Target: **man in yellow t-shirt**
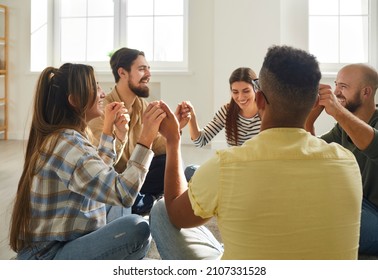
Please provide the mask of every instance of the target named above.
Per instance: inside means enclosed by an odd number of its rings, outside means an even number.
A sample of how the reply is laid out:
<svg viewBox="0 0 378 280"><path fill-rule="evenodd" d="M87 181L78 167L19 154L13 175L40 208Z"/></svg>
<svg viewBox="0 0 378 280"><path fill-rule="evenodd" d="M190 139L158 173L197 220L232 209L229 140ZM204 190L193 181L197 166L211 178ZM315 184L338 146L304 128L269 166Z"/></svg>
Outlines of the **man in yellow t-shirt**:
<svg viewBox="0 0 378 280"><path fill-rule="evenodd" d="M321 75L316 58L305 51L286 46L272 46L267 53L259 77L259 81L253 81L257 104L262 121L260 134L240 146L220 151L198 169L187 186L181 166L179 127L171 111L163 104L168 115L161 128L161 134L167 138L167 168L170 176L165 177L164 200L159 201L152 209L150 220L151 231L162 259L356 259L358 250L362 188L361 177L358 165L352 153L338 144L329 144L304 130L305 119L317 101L319 83ZM217 219L224 247L202 225L214 215Z"/></svg>

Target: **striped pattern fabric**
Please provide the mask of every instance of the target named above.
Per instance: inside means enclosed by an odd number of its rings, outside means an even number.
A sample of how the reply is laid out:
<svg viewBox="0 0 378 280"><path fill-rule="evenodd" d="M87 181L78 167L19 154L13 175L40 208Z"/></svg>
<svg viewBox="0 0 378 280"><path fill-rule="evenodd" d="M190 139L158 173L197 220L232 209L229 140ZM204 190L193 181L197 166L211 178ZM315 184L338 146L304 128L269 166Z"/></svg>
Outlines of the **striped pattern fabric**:
<svg viewBox="0 0 378 280"><path fill-rule="evenodd" d="M200 131L200 135L197 139L193 140L196 147L202 147L206 145L225 127L227 111L227 105L223 105L218 111L215 115L213 119ZM238 146L242 145L243 143L259 133L260 132L261 120L257 113L254 117L250 118L246 118L240 115L239 114L237 122L238 130ZM235 146L234 144L226 139L228 146Z"/></svg>

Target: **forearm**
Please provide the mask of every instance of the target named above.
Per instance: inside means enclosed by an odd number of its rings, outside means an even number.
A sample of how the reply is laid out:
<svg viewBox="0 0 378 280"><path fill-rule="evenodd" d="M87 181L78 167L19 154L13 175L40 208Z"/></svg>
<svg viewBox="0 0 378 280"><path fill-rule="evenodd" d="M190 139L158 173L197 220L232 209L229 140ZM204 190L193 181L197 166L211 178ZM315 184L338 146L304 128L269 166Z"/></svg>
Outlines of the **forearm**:
<svg viewBox="0 0 378 280"><path fill-rule="evenodd" d="M309 114L306 120L305 125L305 130L309 132L313 135L316 135L315 130L315 125L314 127L315 122L320 115L324 109L324 107L322 106L318 106L314 108L313 109Z"/></svg>
<svg viewBox="0 0 378 280"><path fill-rule="evenodd" d="M175 143L167 143L167 151L166 164L165 175L164 192L164 196L168 214L172 222L175 226L179 227L181 226L179 222L186 219L186 217L182 210L185 209L180 201L181 196L187 191L187 184L184 173L182 164L180 142L182 141L178 141Z"/></svg>
<svg viewBox="0 0 378 280"><path fill-rule="evenodd" d="M365 150L370 144L373 140L374 136L374 130L371 126L360 119L344 108L336 112L333 116L346 133L351 139L358 149Z"/></svg>
<svg viewBox="0 0 378 280"><path fill-rule="evenodd" d="M190 136L192 140L196 140L200 135L200 129L196 120L196 117L194 116L193 115L189 122L189 130Z"/></svg>
<svg viewBox="0 0 378 280"><path fill-rule="evenodd" d="M167 143L166 152L167 152L166 157L165 182L164 191L166 203L169 204L180 195L187 190L187 184L184 173L183 168L181 156L181 142L180 140L175 143Z"/></svg>

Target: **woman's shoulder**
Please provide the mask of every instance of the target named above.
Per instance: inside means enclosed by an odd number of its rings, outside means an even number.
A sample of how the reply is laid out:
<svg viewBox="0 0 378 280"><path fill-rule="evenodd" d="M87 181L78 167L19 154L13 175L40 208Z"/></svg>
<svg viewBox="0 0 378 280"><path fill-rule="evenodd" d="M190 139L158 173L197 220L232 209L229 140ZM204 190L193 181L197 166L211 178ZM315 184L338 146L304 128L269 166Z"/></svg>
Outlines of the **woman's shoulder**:
<svg viewBox="0 0 378 280"><path fill-rule="evenodd" d="M74 149L80 149L80 150L84 149L89 145L91 145L88 139L84 134L79 132L79 131L72 129L65 129L60 132L60 136L58 142L61 146L65 146L66 148L70 146Z"/></svg>

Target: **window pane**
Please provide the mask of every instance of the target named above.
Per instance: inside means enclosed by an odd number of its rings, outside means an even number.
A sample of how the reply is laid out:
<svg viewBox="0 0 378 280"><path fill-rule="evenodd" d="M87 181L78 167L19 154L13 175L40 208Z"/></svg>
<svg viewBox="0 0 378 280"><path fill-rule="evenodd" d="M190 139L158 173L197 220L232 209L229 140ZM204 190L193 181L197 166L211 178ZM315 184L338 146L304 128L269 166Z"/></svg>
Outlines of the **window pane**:
<svg viewBox="0 0 378 280"><path fill-rule="evenodd" d="M126 11L127 15L131 16L142 15L153 15L153 5L154 1L152 0L127 0L127 4Z"/></svg>
<svg viewBox="0 0 378 280"><path fill-rule="evenodd" d="M339 11L339 7L338 4L339 0L309 0L309 15L338 15Z"/></svg>
<svg viewBox="0 0 378 280"><path fill-rule="evenodd" d="M146 57L149 60L153 60L153 50L154 46L153 37L153 17L131 17L133 18L128 18L127 23L127 47L132 48L138 49L145 52Z"/></svg>
<svg viewBox="0 0 378 280"><path fill-rule="evenodd" d="M114 0L89 0L88 3L88 16L113 16L114 14Z"/></svg>
<svg viewBox="0 0 378 280"><path fill-rule="evenodd" d="M86 16L86 12L87 8L86 7L87 1L85 0L62 0L60 1L61 7L61 17L75 17L82 16L80 17Z"/></svg>
<svg viewBox="0 0 378 280"><path fill-rule="evenodd" d="M368 0L344 0L340 1L340 15L363 15L361 14L367 15L368 13Z"/></svg>
<svg viewBox="0 0 378 280"><path fill-rule="evenodd" d="M340 18L340 63L347 63L368 62L368 21L367 17L345 16Z"/></svg>
<svg viewBox="0 0 378 280"><path fill-rule="evenodd" d="M32 71L40 71L40 70L45 68L47 64L47 25L44 25L35 32L34 31L31 35L31 50L30 64L31 62L30 69Z"/></svg>
<svg viewBox="0 0 378 280"><path fill-rule="evenodd" d="M32 0L31 3L31 32L35 31L43 25L47 24L47 0Z"/></svg>
<svg viewBox="0 0 378 280"><path fill-rule="evenodd" d="M113 30L114 26L113 18L89 18L88 21L88 40L87 61L108 61L109 57L108 55L113 49L114 34Z"/></svg>
<svg viewBox="0 0 378 280"><path fill-rule="evenodd" d="M318 17L309 17L309 51L316 56L319 62L326 63L339 63L339 58L338 51L339 53L338 35L338 17L324 16Z"/></svg>
<svg viewBox="0 0 378 280"><path fill-rule="evenodd" d="M183 15L183 0L155 0L155 15Z"/></svg>
<svg viewBox="0 0 378 280"><path fill-rule="evenodd" d="M66 62L70 62L77 61L77 62L86 60L86 19L62 19L61 24L61 61Z"/></svg>
<svg viewBox="0 0 378 280"><path fill-rule="evenodd" d="M155 36L154 57L154 61L183 61L183 17L155 17Z"/></svg>

